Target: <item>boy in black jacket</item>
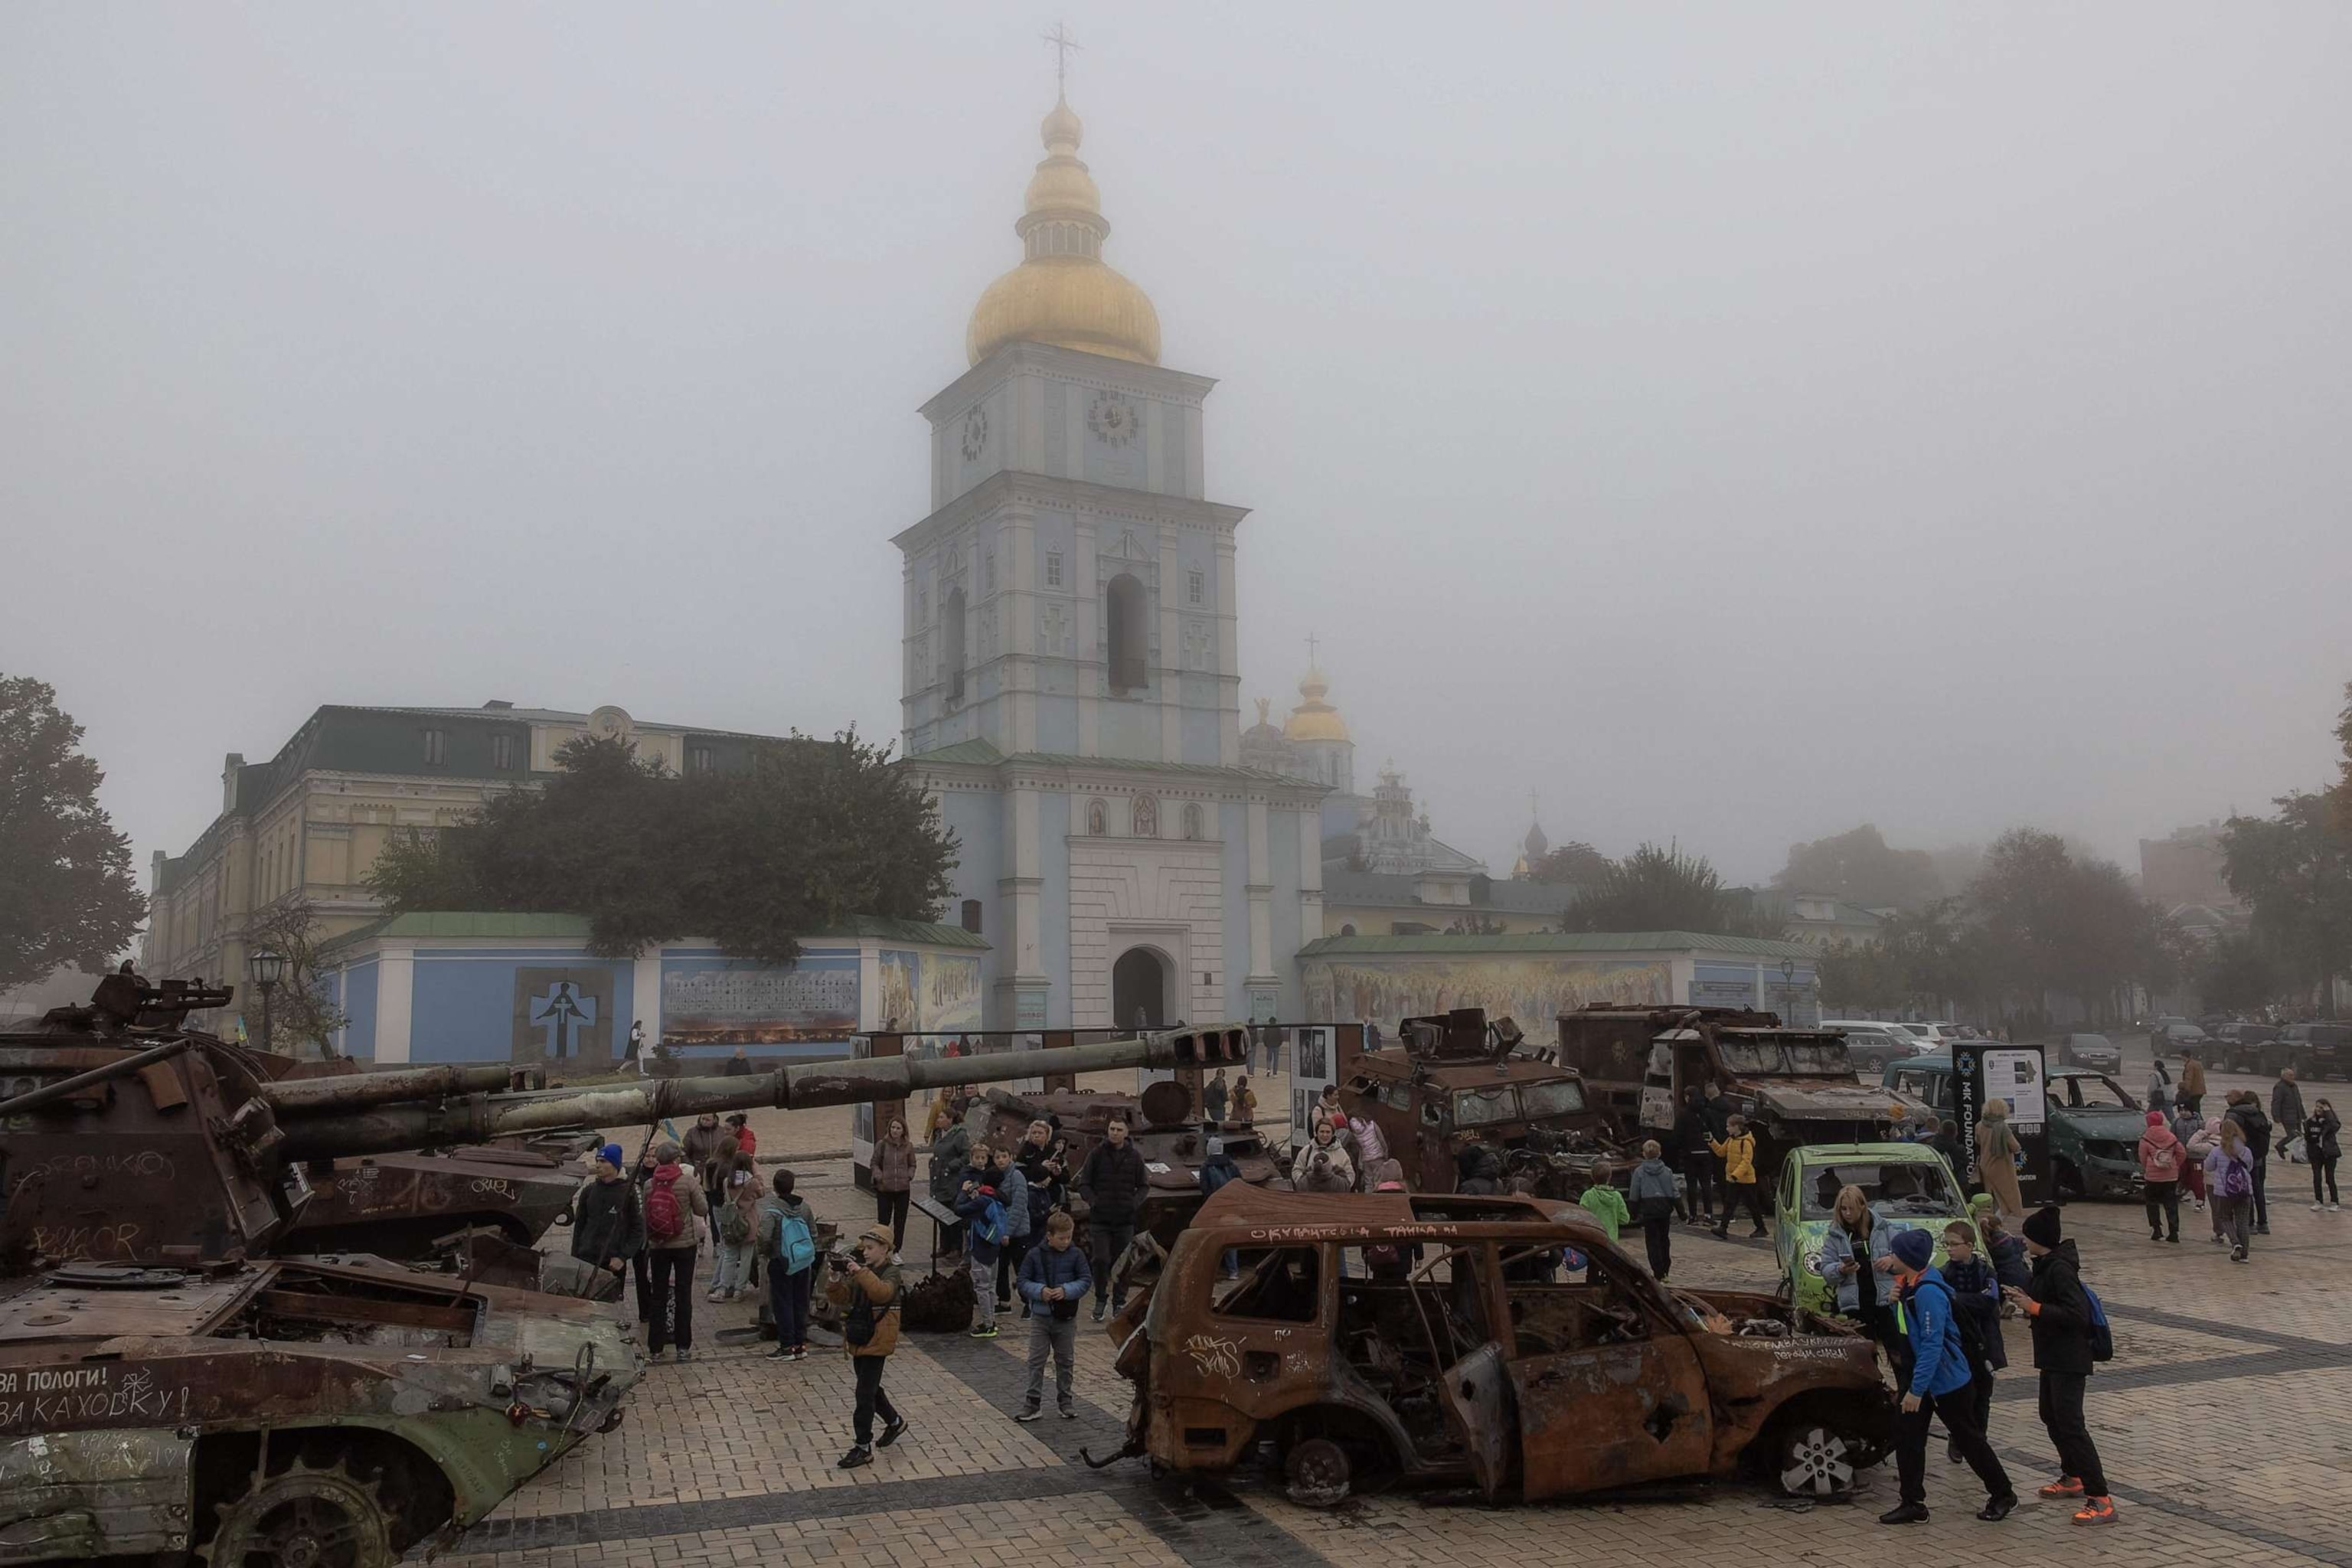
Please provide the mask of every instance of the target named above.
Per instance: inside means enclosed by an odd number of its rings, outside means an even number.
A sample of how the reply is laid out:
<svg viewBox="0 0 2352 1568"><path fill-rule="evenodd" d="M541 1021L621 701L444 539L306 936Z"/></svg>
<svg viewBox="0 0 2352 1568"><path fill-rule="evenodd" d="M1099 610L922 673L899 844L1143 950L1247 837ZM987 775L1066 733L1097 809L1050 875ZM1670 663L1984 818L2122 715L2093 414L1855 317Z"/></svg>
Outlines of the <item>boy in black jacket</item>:
<svg viewBox="0 0 2352 1568"><path fill-rule="evenodd" d="M2079 1258L2074 1242L2061 1239L2059 1210L2046 1205L2023 1221L2022 1236L2032 1258L2032 1278L2025 1289L2008 1288L2003 1294L2028 1316L2040 1385L2040 1414L2062 1464L2062 1479L2039 1489L2042 1498L2080 1498L2084 1504L2073 1517L2077 1523L2112 1522L2116 1515L2098 1452L2087 1430L2084 1410L2085 1385L2093 1369L2092 1307L2079 1279Z"/></svg>

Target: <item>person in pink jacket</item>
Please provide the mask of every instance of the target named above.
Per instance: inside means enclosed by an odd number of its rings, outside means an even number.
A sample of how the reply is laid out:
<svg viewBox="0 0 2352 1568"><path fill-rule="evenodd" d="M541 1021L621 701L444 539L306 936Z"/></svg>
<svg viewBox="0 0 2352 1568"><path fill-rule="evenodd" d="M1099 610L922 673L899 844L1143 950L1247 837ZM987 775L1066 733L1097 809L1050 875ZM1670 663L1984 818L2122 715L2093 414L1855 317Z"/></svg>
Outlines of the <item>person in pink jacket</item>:
<svg viewBox="0 0 2352 1568"><path fill-rule="evenodd" d="M2146 1215L2151 1229L2151 1240L2179 1244L2180 1184L2189 1163L2186 1148L2168 1124L2163 1111L2151 1110L2146 1115L2147 1128L2137 1147L2143 1173Z"/></svg>

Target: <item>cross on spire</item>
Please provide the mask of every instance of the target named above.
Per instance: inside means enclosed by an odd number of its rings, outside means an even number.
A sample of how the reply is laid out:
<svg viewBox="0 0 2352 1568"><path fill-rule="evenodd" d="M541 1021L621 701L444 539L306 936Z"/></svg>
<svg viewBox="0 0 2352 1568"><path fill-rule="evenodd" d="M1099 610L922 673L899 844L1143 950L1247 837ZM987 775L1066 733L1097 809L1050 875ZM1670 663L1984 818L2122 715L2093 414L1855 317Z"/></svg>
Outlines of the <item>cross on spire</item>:
<svg viewBox="0 0 2352 1568"><path fill-rule="evenodd" d="M1081 47L1070 35L1065 26L1057 20L1052 32L1042 36L1056 51L1057 96L1066 97L1066 67L1068 52Z"/></svg>
<svg viewBox="0 0 2352 1568"><path fill-rule="evenodd" d="M1318 645L1318 639L1316 634L1310 631L1306 639L1309 650L1310 661L1310 668L1318 668L1317 661L1317 651Z"/></svg>

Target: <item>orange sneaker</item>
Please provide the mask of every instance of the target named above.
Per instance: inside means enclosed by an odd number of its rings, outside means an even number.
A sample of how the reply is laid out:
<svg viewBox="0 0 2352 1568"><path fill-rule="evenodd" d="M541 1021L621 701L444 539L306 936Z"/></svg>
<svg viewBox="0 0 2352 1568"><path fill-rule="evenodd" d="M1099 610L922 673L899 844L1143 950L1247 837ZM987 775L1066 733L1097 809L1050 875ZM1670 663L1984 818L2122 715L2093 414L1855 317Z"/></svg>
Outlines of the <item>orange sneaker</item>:
<svg viewBox="0 0 2352 1568"><path fill-rule="evenodd" d="M2114 1521L2117 1516L2110 1497L2086 1497L2083 1507L2073 1515L2074 1522L2086 1524Z"/></svg>
<svg viewBox="0 0 2352 1568"><path fill-rule="evenodd" d="M2039 1496L2047 1499L2080 1498L2084 1495L2084 1484L2079 1478L2070 1476L2039 1488Z"/></svg>

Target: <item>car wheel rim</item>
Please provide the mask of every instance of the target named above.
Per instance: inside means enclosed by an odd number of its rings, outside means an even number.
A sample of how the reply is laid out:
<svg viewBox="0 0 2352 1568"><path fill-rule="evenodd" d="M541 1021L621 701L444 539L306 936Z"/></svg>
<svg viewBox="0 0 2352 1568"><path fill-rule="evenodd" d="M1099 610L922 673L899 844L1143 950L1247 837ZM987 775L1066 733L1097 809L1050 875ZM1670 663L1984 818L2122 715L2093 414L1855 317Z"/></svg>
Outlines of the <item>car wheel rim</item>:
<svg viewBox="0 0 2352 1568"><path fill-rule="evenodd" d="M1793 1495L1834 1495L1851 1489L1854 1474L1852 1446L1843 1435L1819 1426L1801 1430L1792 1437L1786 1450L1781 1479L1784 1490Z"/></svg>

